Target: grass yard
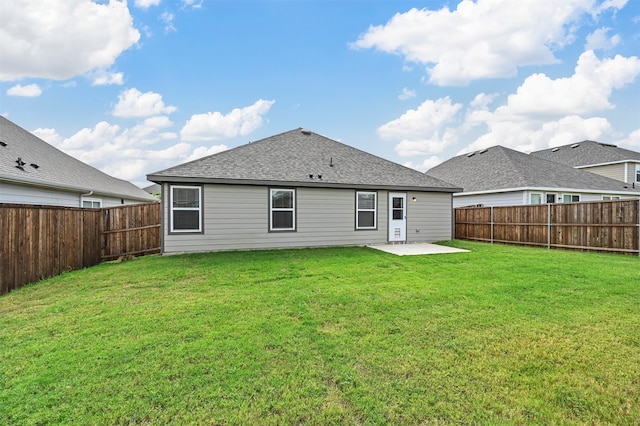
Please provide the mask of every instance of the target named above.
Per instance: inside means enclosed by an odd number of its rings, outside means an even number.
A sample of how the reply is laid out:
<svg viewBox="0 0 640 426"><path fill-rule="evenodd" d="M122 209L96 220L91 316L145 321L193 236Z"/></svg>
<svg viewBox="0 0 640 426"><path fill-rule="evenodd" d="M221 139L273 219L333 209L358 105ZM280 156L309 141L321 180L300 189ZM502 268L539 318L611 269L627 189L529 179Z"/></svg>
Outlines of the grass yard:
<svg viewBox="0 0 640 426"><path fill-rule="evenodd" d="M0 297L0 422L19 425L62 424L512 424L640 424L640 261L639 257L538 249L455 241L447 244L470 249L471 253L399 257L365 248L343 248L219 253L140 258L64 274Z"/></svg>

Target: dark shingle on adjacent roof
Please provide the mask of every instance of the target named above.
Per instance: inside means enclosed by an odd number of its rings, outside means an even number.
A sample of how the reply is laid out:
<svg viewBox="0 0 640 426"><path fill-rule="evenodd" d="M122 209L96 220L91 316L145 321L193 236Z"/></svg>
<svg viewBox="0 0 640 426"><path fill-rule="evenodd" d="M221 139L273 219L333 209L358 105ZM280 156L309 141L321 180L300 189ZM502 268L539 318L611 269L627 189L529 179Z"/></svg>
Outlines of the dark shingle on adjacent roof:
<svg viewBox="0 0 640 426"><path fill-rule="evenodd" d="M287 184L301 186L395 188L429 190L447 192L454 192L458 190L455 186L411 169L365 152L312 132L299 128L200 159L148 175L149 180L155 182L219 182L224 183L274 185Z"/></svg>
<svg viewBox="0 0 640 426"><path fill-rule="evenodd" d="M428 175L450 182L463 188L464 192L486 191L522 188L555 188L583 190L613 191L623 193L640 193L640 189L635 189L626 183L561 164L549 161L500 146L497 146L484 150L455 157L427 171Z"/></svg>
<svg viewBox="0 0 640 426"><path fill-rule="evenodd" d="M150 202L156 199L149 194L129 182L112 177L74 158L55 148L39 138L5 118L0 116L0 140L5 144L0 144L0 180L14 181L37 186L57 188L74 192L87 192L92 191L96 194ZM21 169L17 168L19 157L24 164Z"/></svg>
<svg viewBox="0 0 640 426"><path fill-rule="evenodd" d="M586 140L581 142L538 151L531 152L530 155L548 160L553 161L575 167L629 161L640 161L640 152L638 152L618 147L614 145L607 144Z"/></svg>

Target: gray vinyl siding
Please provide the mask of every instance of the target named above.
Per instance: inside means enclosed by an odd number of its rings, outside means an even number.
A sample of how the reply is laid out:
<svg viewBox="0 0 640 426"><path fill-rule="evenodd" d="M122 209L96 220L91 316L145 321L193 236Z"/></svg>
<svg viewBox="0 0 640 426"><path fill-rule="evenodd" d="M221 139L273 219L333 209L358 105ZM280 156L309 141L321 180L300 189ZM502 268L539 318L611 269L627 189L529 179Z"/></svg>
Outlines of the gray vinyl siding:
<svg viewBox="0 0 640 426"><path fill-rule="evenodd" d="M453 206L455 208L479 205L490 206L506 206L528 204L528 200L525 204L524 200L525 195L524 191L511 191L513 192L492 193L488 194L468 195L454 195L453 200Z"/></svg>
<svg viewBox="0 0 640 426"><path fill-rule="evenodd" d="M410 243L444 241L452 239L452 197L450 193L407 192L407 242ZM412 197L416 197L416 202L412 202Z"/></svg>
<svg viewBox="0 0 640 426"><path fill-rule="evenodd" d="M80 193L25 185L20 185L4 182L0 182L0 203L28 204L73 207L81 207L81 203L82 197ZM94 194L85 198L89 199L102 201L102 207L113 207L125 204L139 204L144 202L142 201L102 196Z"/></svg>
<svg viewBox="0 0 640 426"><path fill-rule="evenodd" d="M598 166L583 168L580 170L588 171L602 176L621 181L628 182L627 178L625 175L625 163L618 163L620 164L615 164Z"/></svg>
<svg viewBox="0 0 640 426"><path fill-rule="evenodd" d="M296 189L296 232L269 232L269 186L252 186L207 184L203 186L203 234L185 234L167 233L170 209L167 202L163 203L164 238L163 253L302 247L378 244L387 242L388 206L388 191L377 191L377 230L355 230L355 189L301 188L290 187ZM451 208L450 194L437 194L425 193L418 198L425 202L408 207L408 216L416 215L416 222L411 225L414 229L421 229L419 238L412 237L411 241L427 241L446 240L451 238ZM437 218L429 214L423 214L423 209L444 212L444 218ZM169 184L165 184L163 200L168 200ZM423 215L422 219L417 219L419 213Z"/></svg>
<svg viewBox="0 0 640 426"><path fill-rule="evenodd" d="M80 197L78 193L67 192L30 186L18 185L4 182L0 182L0 203L30 204L75 207L80 206Z"/></svg>

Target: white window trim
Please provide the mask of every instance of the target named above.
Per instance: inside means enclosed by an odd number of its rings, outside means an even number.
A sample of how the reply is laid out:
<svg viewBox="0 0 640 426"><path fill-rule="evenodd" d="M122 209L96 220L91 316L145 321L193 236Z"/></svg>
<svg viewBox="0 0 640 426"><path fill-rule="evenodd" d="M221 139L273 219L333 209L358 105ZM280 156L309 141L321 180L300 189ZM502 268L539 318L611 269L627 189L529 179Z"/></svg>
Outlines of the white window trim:
<svg viewBox="0 0 640 426"><path fill-rule="evenodd" d="M274 232L291 231L296 231L296 190L291 188L270 188L269 195L269 230ZM292 228L274 228L273 223L273 213L278 211L288 211L292 212ZM273 208L273 193L282 191L291 192L293 196L292 199L292 208Z"/></svg>
<svg viewBox="0 0 640 426"><path fill-rule="evenodd" d="M640 164L636 164L635 173L635 181L636 183L640 183Z"/></svg>
<svg viewBox="0 0 640 426"><path fill-rule="evenodd" d="M83 197L81 201L81 207L85 208L101 208L102 206L102 201L101 199L93 198L87 198ZM98 203L98 205L99 206L95 207L92 205L92 207L84 207L84 202Z"/></svg>
<svg viewBox="0 0 640 426"><path fill-rule="evenodd" d="M175 185L170 185L169 190L170 197L169 204L170 226L170 233L202 233L202 223L203 219L202 210L202 186ZM198 189L198 208L190 207L173 207L173 188L184 189ZM198 211L198 229L174 229L174 218L173 211Z"/></svg>
<svg viewBox="0 0 640 426"><path fill-rule="evenodd" d="M378 202L377 197L377 192L371 191L356 191L356 230L373 230L377 229L377 206ZM367 209L359 208L358 203L358 198L359 194L374 194L374 209ZM366 226L359 226L359 217L358 213L361 211L366 211L374 213L374 222L372 227Z"/></svg>
<svg viewBox="0 0 640 426"><path fill-rule="evenodd" d="M610 195L603 195L602 198L603 201L611 201L620 200L621 198L620 196Z"/></svg>

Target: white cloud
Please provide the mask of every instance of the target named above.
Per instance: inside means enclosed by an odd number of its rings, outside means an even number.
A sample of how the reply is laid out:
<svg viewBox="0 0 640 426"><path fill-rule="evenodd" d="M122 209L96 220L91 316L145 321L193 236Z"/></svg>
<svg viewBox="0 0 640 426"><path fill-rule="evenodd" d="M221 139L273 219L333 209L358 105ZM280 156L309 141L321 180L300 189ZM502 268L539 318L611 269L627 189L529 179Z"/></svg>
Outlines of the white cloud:
<svg viewBox="0 0 640 426"><path fill-rule="evenodd" d="M625 138L616 142L617 146L626 147L629 149L636 150L640 149L640 128L633 131Z"/></svg>
<svg viewBox="0 0 640 426"><path fill-rule="evenodd" d="M202 7L203 1L204 0L182 0L183 7L186 8L199 9Z"/></svg>
<svg viewBox="0 0 640 426"><path fill-rule="evenodd" d="M596 50L601 49L606 50L610 50L619 44L620 40L620 35L614 35L610 37L606 34L609 32L610 28L604 28L604 27L596 30L592 33L587 36L587 41L585 45L585 50Z"/></svg>
<svg viewBox="0 0 640 426"><path fill-rule="evenodd" d="M161 0L135 0L134 3L135 6L140 8L147 9L152 6L158 6L161 2Z"/></svg>
<svg viewBox="0 0 640 426"><path fill-rule="evenodd" d="M165 106L160 94L153 92L149 92L143 93L134 88L123 91L119 96L119 102L113 107L112 115L119 117L144 117L163 114L170 114L177 110L175 106Z"/></svg>
<svg viewBox="0 0 640 426"><path fill-rule="evenodd" d="M416 97L416 92L405 87L406 88L403 88L402 92L398 97L398 99L403 100L407 100Z"/></svg>
<svg viewBox="0 0 640 426"><path fill-rule="evenodd" d="M0 80L10 81L28 77L62 80L83 74L95 68L105 68L111 66L120 54L139 41L140 33L133 26L133 19L129 12L126 1L111 0L107 2L96 2L88 0L13 0L2 4L2 25L0 25L0 57L2 57L2 67L0 71Z"/></svg>
<svg viewBox="0 0 640 426"><path fill-rule="evenodd" d="M409 110L399 118L380 127L378 133L382 139L397 141L395 149L401 156L420 157L425 156L429 158L442 153L444 149L451 150L465 140L472 142L458 148L458 154L472 151L496 145L500 145L526 152L572 143L586 139L611 141L619 138L608 119L597 115L601 111L613 108L610 100L613 90L620 89L633 82L640 73L640 60L635 57L626 58L621 56L600 60L591 50L580 55L573 75L565 78L552 79L543 74L535 74L525 79L520 87L502 103L492 107L500 95L481 93L469 102L461 122L457 121L457 113L463 107L447 98L426 101L416 110ZM638 133L632 133L623 143L632 147L638 140ZM411 160L412 167L421 168L419 160Z"/></svg>
<svg viewBox="0 0 640 426"><path fill-rule="evenodd" d="M449 96L435 101L429 100L425 101L416 109L411 109L407 111L400 117L381 126L377 130L378 135L384 140L401 141L395 148L399 155L404 156L422 155L429 153L440 153L453 137L452 133L443 128L446 123L451 122L462 107L462 104L452 104Z"/></svg>
<svg viewBox="0 0 640 426"><path fill-rule="evenodd" d="M192 154L188 157L187 157L186 161L191 161L211 155L224 151L229 149L229 147L223 144L219 145L215 145L210 147L199 147L193 150Z"/></svg>
<svg viewBox="0 0 640 426"><path fill-rule="evenodd" d="M7 90L6 94L10 96L29 97L37 97L41 95L42 91L40 87L36 84L31 84L23 86L21 84L17 84Z"/></svg>
<svg viewBox="0 0 640 426"><path fill-rule="evenodd" d="M181 131L181 139L187 141L210 141L230 138L247 135L257 129L262 123L263 117L275 102L260 99L252 105L242 108L236 108L224 116L221 112L210 112L192 115L184 126Z"/></svg>
<svg viewBox="0 0 640 426"><path fill-rule="evenodd" d="M160 16L160 20L165 24L165 33L174 32L178 31L177 30L173 23L175 16L175 15L169 12L165 12Z"/></svg>
<svg viewBox="0 0 640 426"><path fill-rule="evenodd" d="M421 162L416 164L411 161L404 163L404 166L423 172L424 172L442 163L444 160L437 156L432 156L427 158Z"/></svg>
<svg viewBox="0 0 640 426"><path fill-rule="evenodd" d="M597 6L593 0L568 0L560 8L554 1L520 0L515 7L512 0L462 0L454 11L446 7L436 11L415 8L405 13L398 13L384 25L370 27L351 47L358 48L374 48L384 52L402 55L408 61L428 65L429 82L438 85L465 85L471 80L514 76L520 66L558 63L552 51L573 41L581 17L585 14L596 15L605 10L622 8L624 1L605 2Z"/></svg>
<svg viewBox="0 0 640 426"><path fill-rule="evenodd" d="M93 80L91 84L95 86L114 85L122 85L124 82L124 76L122 72L110 72L103 69L99 69L94 72L87 74Z"/></svg>
<svg viewBox="0 0 640 426"><path fill-rule="evenodd" d="M640 73L640 60L636 57L625 58L619 55L612 59L599 60L592 50L583 53L578 60L574 75L568 78L551 79L543 74L535 74L527 78L514 95L510 95L508 99L508 109L517 114L526 115L560 116L570 114L585 114L612 108L609 99L613 89L618 89L634 80Z"/></svg>
<svg viewBox="0 0 640 426"><path fill-rule="evenodd" d="M37 129L33 131L35 135L48 142L75 158L118 178L132 181L137 184L142 185L146 179L145 174L166 168L184 161L193 154L190 143L178 142L176 133L162 131L174 124L166 117L149 117L132 128L125 128L103 121L98 123L92 128L84 128L69 137L60 136L55 129Z"/></svg>

